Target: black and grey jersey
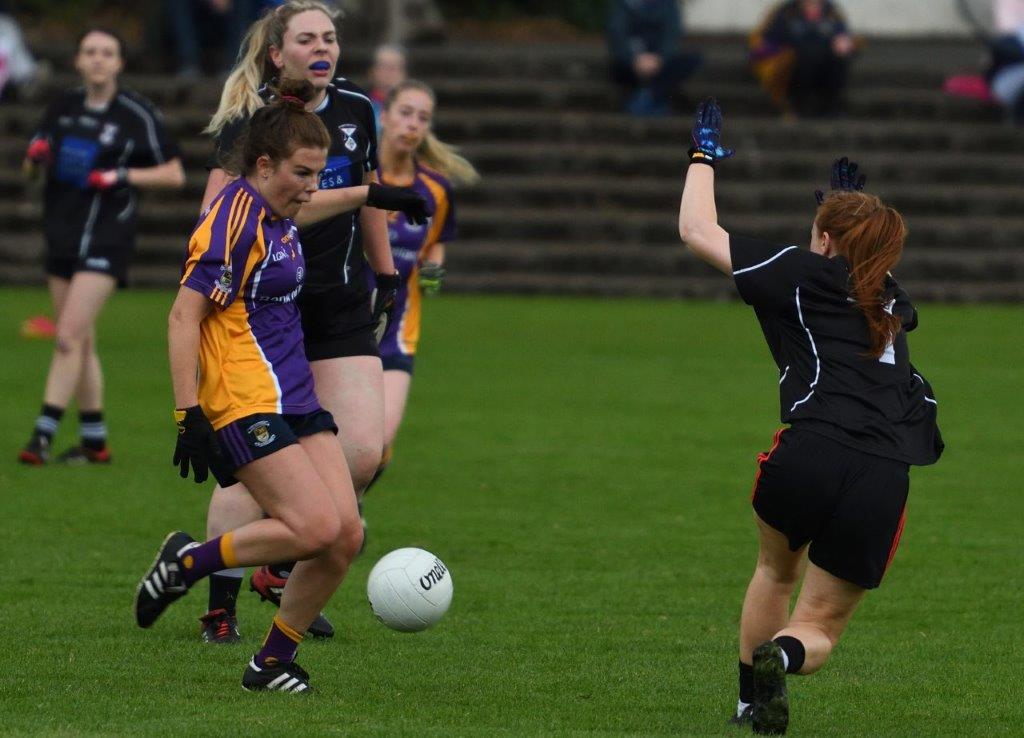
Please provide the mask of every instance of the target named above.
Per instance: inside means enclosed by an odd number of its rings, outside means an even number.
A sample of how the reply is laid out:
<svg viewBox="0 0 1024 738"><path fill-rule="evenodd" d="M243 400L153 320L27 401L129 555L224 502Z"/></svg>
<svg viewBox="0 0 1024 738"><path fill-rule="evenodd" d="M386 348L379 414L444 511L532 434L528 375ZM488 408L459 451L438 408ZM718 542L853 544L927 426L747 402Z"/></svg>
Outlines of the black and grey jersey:
<svg viewBox="0 0 1024 738"><path fill-rule="evenodd" d="M937 425L937 402L931 386L911 364L906 334L917 327L917 313L905 291L890 276L884 294L888 310L899 317L903 328L879 359L869 357L870 339L867 321L852 298L849 289L849 263L841 256L829 258L795 246L782 246L759 240L731 235L730 244L734 281L744 302L753 306L778 369L782 421L826 436L867 453L920 465L935 463L944 448Z"/></svg>
<svg viewBox="0 0 1024 738"><path fill-rule="evenodd" d="M378 169L376 123L371 101L360 88L340 76L328 86L325 100L316 111L328 130L331 140L326 167L320 175L319 189L334 189L362 185L364 175ZM307 297L318 293L334 293L339 301L345 304L367 299L366 273L357 209L300 228L300 236L306 260L306 273L303 295ZM216 138L214 155L208 163L210 168L219 168L247 124L247 119L237 119L226 126ZM266 86L259 91L264 100L269 99L269 90Z"/></svg>
<svg viewBox="0 0 1024 738"><path fill-rule="evenodd" d="M152 167L179 157L178 147L167 131L160 113L150 101L132 91L121 88L104 109L93 109L86 105L84 87L63 93L47 110L33 138L49 140L54 159L48 171L44 193L44 231L51 250L73 254L87 254L92 246L132 248L137 218L137 189L125 184L100 192L87 186L87 177L92 170Z"/></svg>

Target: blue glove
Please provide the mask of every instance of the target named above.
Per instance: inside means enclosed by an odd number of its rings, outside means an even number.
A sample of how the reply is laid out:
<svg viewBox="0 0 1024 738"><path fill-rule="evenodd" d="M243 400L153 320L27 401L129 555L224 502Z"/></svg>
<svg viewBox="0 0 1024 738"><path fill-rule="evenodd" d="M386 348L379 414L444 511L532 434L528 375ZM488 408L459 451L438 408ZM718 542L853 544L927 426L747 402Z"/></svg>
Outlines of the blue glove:
<svg viewBox="0 0 1024 738"><path fill-rule="evenodd" d="M863 190L866 183L866 175L861 174L858 178L858 164L845 157L834 160L831 171L830 186L832 191L841 191L850 192ZM815 190L815 195L818 205L822 204L826 195L822 190Z"/></svg>
<svg viewBox="0 0 1024 738"><path fill-rule="evenodd" d="M728 149L721 146L722 114L719 106L714 98L707 98L698 105L695 121L691 133L692 145L689 152L691 163L701 163L713 166L717 160L729 158L735 153L733 149Z"/></svg>

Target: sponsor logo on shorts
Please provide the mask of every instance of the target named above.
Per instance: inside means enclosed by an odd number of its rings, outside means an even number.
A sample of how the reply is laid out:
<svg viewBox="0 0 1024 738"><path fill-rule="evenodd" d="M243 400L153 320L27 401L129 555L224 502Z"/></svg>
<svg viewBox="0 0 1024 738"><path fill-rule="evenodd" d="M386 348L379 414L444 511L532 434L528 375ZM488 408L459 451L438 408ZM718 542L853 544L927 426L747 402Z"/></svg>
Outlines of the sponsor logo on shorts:
<svg viewBox="0 0 1024 738"><path fill-rule="evenodd" d="M254 438L253 445L261 448L266 446L276 440L276 435L270 432L269 421L260 421L248 427L247 432Z"/></svg>

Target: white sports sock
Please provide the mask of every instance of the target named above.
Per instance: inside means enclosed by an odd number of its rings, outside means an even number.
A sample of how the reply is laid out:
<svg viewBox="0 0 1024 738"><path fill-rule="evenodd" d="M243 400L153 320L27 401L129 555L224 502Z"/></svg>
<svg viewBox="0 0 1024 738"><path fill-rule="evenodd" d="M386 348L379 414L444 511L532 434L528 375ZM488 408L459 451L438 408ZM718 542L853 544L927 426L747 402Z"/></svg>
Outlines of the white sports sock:
<svg viewBox="0 0 1024 738"><path fill-rule="evenodd" d="M784 669L788 674L789 659L784 649L780 648Z"/></svg>
<svg viewBox="0 0 1024 738"><path fill-rule="evenodd" d="M736 717L741 717L743 713L750 705L750 703L743 702L742 700L738 700L736 713Z"/></svg>
<svg viewBox="0 0 1024 738"><path fill-rule="evenodd" d="M233 578L238 578L240 579L244 577L246 569L244 568L234 568L221 570L215 573L218 576Z"/></svg>

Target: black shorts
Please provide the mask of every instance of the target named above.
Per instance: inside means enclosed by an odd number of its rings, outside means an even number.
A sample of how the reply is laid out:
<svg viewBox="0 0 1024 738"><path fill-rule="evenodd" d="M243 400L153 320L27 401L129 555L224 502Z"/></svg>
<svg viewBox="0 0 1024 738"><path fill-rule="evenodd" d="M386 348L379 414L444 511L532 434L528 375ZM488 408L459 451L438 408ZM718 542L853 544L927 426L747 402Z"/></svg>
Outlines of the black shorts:
<svg viewBox="0 0 1024 738"><path fill-rule="evenodd" d="M298 442L300 438L328 430L337 435L338 429L331 414L325 410L321 409L307 414L284 414L260 413L244 417L216 431L217 440L221 451L220 458L211 464L211 471L222 488L239 483L233 474L242 466Z"/></svg>
<svg viewBox="0 0 1024 738"><path fill-rule="evenodd" d="M413 375L415 355L397 354L383 355L381 356L383 371L389 371L395 370L405 372L410 375Z"/></svg>
<svg viewBox="0 0 1024 738"><path fill-rule="evenodd" d="M304 348L308 362L354 356L379 356L368 296L355 300L333 292L308 294L302 292L298 301L304 337Z"/></svg>
<svg viewBox="0 0 1024 738"><path fill-rule="evenodd" d="M862 452L815 433L794 427L781 429L776 435L772 450L758 455L758 469L753 488L752 504L759 517L770 526L787 536L791 550L795 551L810 543L808 555L810 561L833 575L868 589L878 587L896 551L904 525L905 506L909 490L909 464Z"/></svg>
<svg viewBox="0 0 1024 738"><path fill-rule="evenodd" d="M83 255L71 252L61 245L48 243L45 260L45 270L47 275L69 280L77 273L83 271L90 271L111 275L120 287L125 287L127 272L133 249L122 245L117 246L98 244L91 245L87 254Z"/></svg>

